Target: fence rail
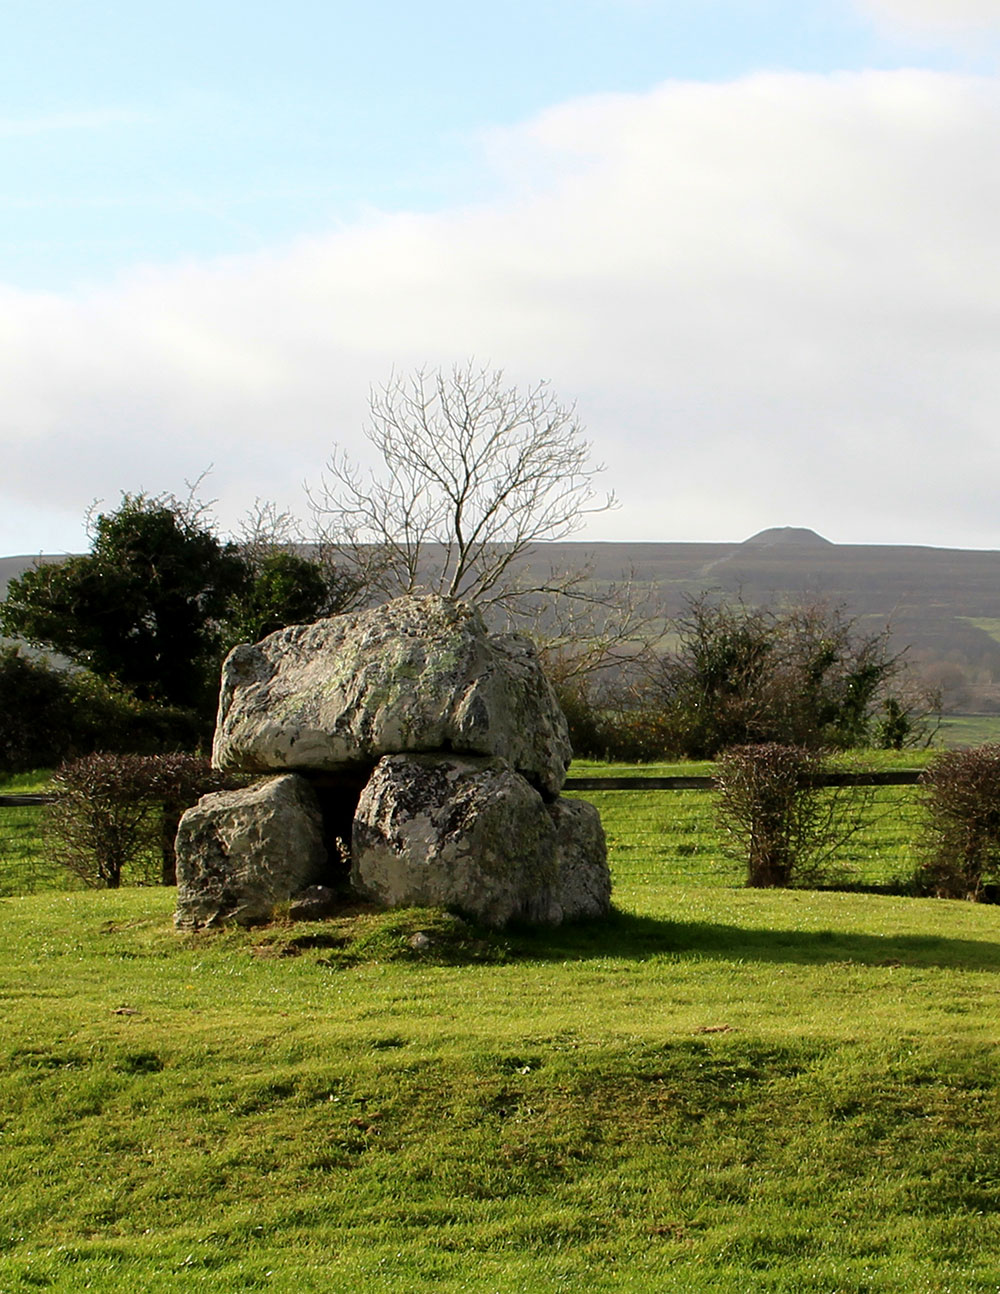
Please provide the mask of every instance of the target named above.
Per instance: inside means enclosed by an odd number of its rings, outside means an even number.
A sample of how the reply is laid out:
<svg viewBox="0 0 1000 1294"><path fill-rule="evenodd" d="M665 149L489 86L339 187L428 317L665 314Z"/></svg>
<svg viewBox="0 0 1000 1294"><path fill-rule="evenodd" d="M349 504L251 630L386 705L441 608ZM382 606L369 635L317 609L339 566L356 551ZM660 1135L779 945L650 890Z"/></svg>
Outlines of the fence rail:
<svg viewBox="0 0 1000 1294"><path fill-rule="evenodd" d="M715 778L708 776L668 776L664 777L568 777L564 783L566 790L660 790L669 791L692 790L709 790L715 786ZM850 786L901 786L918 784L922 770L904 770L853 772L826 772L803 779L803 785L819 787Z"/></svg>
<svg viewBox="0 0 1000 1294"><path fill-rule="evenodd" d="M623 777L571 777L564 782L565 789L574 791L593 790L651 790L660 791L711 790L716 780L710 776ZM904 770L853 772L826 772L805 779L804 784L811 786L900 786L917 784L921 776L921 770ZM23 807L53 803L58 797L52 794L24 794L0 795L0 807Z"/></svg>

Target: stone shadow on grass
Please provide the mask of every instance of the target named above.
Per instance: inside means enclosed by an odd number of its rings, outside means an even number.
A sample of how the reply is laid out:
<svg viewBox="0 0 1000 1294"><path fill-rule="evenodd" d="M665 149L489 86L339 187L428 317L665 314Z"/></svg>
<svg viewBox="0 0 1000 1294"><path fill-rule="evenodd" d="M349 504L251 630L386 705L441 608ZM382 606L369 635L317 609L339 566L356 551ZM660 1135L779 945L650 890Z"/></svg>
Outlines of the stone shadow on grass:
<svg viewBox="0 0 1000 1294"><path fill-rule="evenodd" d="M583 960L610 957L644 960L656 957L733 960L794 964L853 963L866 966L946 968L1000 973L1000 943L918 934L873 935L842 930L770 930L711 922L675 921L614 910L608 918L549 928L511 928L505 933L512 953L518 957L545 960Z"/></svg>

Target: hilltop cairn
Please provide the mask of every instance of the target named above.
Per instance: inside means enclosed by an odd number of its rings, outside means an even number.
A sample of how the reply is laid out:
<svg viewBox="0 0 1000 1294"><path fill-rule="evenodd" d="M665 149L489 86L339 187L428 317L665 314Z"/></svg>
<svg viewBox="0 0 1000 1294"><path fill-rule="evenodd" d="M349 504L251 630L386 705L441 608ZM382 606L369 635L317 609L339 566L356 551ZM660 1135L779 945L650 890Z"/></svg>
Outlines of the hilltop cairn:
<svg viewBox="0 0 1000 1294"><path fill-rule="evenodd" d="M216 768L264 775L247 789L207 795L183 816L177 837L178 901L175 923L180 928L267 921L282 903L305 913L319 896L346 889L385 906L445 905L496 928L514 920L547 923L605 914L610 908L610 884L602 826L592 805L559 797L571 756L566 722L529 640L517 635L489 635L478 610L452 599L403 597L380 607L278 631L257 644L236 646L224 663L213 759Z"/></svg>

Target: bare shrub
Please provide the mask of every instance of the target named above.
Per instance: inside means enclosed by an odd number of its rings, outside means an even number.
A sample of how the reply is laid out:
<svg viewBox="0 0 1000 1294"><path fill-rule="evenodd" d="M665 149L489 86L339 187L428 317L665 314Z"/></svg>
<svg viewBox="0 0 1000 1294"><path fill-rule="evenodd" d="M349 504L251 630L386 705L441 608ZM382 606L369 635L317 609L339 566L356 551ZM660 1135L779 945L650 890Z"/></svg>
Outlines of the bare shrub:
<svg viewBox="0 0 1000 1294"><path fill-rule="evenodd" d="M730 748L718 759L716 774L716 805L719 822L729 842L730 852L747 864L747 886L763 888L828 883L835 854L860 827L872 797L872 789L821 785L827 764L822 753L801 747L771 743Z"/></svg>
<svg viewBox="0 0 1000 1294"><path fill-rule="evenodd" d="M915 877L918 892L943 897L981 899L985 883L1000 880L1000 743L991 743L973 748L939 753L922 775L919 799L924 818L924 860Z"/></svg>
<svg viewBox="0 0 1000 1294"><path fill-rule="evenodd" d="M174 875L173 842L180 814L207 791L221 786L222 778L203 757L185 754L155 756L97 753L62 764L52 777L57 800L46 809L46 838L53 858L92 888L119 888L126 877L139 884L172 883Z"/></svg>
<svg viewBox="0 0 1000 1294"><path fill-rule="evenodd" d="M47 810L46 835L52 858L90 886L119 888L126 868L137 873L137 880L152 880L158 832L151 801L144 795L147 780L145 756L93 754L62 765L53 776L53 786L59 798Z"/></svg>

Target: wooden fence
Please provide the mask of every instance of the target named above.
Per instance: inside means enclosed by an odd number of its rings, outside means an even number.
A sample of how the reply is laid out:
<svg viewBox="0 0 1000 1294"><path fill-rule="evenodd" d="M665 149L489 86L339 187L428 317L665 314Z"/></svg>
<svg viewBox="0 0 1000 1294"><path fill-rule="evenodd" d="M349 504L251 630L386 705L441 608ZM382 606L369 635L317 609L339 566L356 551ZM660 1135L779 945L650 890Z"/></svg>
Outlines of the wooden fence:
<svg viewBox="0 0 1000 1294"><path fill-rule="evenodd" d="M673 791L712 789L716 780L710 776L679 776L660 777L567 777L563 789L575 791L595 790L602 791L625 790ZM809 778L804 784L814 786L897 786L918 784L921 776L920 769L858 772L827 772ZM57 797L51 794L25 794L0 795L0 807L20 807L38 805L54 802Z"/></svg>
<svg viewBox="0 0 1000 1294"><path fill-rule="evenodd" d="M660 790L664 791L709 790L715 786L715 779L711 776L623 777L571 777L566 778L565 789L577 791L590 790ZM825 772L806 779L803 784L813 786L893 786L918 784L921 776L921 770L905 770L850 772Z"/></svg>

